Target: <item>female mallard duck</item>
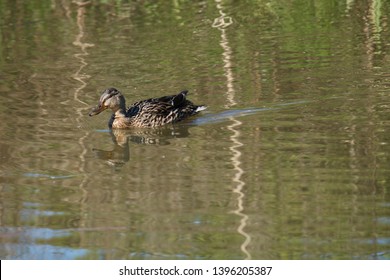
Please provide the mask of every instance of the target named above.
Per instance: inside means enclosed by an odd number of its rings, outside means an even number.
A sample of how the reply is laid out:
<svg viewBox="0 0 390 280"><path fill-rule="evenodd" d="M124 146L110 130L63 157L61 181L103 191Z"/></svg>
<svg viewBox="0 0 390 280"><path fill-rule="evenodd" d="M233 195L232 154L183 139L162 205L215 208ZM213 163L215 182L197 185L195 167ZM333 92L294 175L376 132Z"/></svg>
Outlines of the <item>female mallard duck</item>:
<svg viewBox="0 0 390 280"><path fill-rule="evenodd" d="M126 109L125 99L119 90L113 88L109 88L103 91L98 104L89 114L89 116L96 115L107 109L111 109L113 112L108 124L110 128L118 128L147 127L156 127L171 123L175 123L195 114L207 108L204 106L199 106L195 105L190 101L186 99L187 91L183 91L176 95L165 96L158 98L153 98L137 102L133 104Z"/></svg>

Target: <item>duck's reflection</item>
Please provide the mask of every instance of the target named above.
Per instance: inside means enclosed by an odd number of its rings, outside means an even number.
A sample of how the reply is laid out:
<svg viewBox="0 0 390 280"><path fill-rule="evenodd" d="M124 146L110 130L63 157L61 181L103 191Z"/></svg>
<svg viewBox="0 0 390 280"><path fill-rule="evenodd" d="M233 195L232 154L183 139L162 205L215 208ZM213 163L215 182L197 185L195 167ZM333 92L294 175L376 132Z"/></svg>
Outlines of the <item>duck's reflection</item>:
<svg viewBox="0 0 390 280"><path fill-rule="evenodd" d="M190 125L183 125L177 126L174 125L156 129L141 129L143 128L127 130L117 129L109 130L114 146L112 150L105 150L94 148L92 149L96 157L105 161L112 167L119 168L125 164L130 160L130 152L129 141L136 144L155 145L169 145L171 140L175 138L184 138L190 135L189 131Z"/></svg>
<svg viewBox="0 0 390 280"><path fill-rule="evenodd" d="M123 166L125 163L129 161L130 157L130 151L127 136L123 135L118 135L118 137L115 136L115 132L111 130L110 133L114 144L114 148L111 150L105 150L94 148L93 149L94 154L95 152L96 157L105 161L111 166L115 167L115 168Z"/></svg>

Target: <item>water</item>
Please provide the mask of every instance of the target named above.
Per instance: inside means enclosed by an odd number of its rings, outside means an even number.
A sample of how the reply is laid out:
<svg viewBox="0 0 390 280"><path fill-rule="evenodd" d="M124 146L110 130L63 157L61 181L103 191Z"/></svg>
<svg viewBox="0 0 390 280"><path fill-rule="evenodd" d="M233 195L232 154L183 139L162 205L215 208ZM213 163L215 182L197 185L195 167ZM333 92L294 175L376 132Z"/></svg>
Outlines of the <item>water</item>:
<svg viewBox="0 0 390 280"><path fill-rule="evenodd" d="M0 255L1 259L390 259L389 112L389 54L388 3L384 1L211 1L167 1L117 2L97 1L84 7L66 1L20 1L0 0L0 7L0 149L1 153L0 172ZM209 107L197 117L176 125L158 129L136 129L128 131L108 131L108 112L89 118L88 112L97 102L101 91L110 85L121 89L129 102L188 89L190 100Z"/></svg>

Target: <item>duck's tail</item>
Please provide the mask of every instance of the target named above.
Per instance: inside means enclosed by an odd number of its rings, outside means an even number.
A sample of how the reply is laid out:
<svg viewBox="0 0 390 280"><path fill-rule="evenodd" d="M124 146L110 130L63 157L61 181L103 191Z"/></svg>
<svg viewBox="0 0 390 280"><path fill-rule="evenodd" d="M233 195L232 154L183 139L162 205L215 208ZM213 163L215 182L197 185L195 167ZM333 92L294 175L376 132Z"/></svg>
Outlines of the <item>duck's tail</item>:
<svg viewBox="0 0 390 280"><path fill-rule="evenodd" d="M207 106L201 105L199 105L199 107L198 105L195 111L195 112L199 112L207 109Z"/></svg>

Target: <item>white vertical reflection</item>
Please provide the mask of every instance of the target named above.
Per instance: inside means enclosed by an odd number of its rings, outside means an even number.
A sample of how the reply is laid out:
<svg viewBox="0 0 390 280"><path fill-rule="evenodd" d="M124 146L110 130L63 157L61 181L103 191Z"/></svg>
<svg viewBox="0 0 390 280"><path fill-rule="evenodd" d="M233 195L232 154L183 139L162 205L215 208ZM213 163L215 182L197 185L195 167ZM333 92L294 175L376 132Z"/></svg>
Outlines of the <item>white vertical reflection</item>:
<svg viewBox="0 0 390 280"><path fill-rule="evenodd" d="M225 75L227 79L227 99L228 103L225 107L233 106L237 104L234 99L235 93L233 82L234 80L232 69L231 56L232 58L232 52L227 36L226 28L233 23L232 17L228 16L223 12L222 7L221 0L214 0L217 4L217 8L220 14L220 16L214 19L212 27L217 29L221 31L221 39L220 44L223 50L223 55L222 53L223 58Z"/></svg>
<svg viewBox="0 0 390 280"><path fill-rule="evenodd" d="M74 56L79 62L80 66L76 72L72 75L73 79L77 80L80 84L74 91L74 100L78 103L84 105L77 108L77 112L78 116L76 118L78 125L80 128L83 116L83 111L88 108L88 104L81 100L80 101L79 95L83 89L87 86L86 80L90 78L90 76L82 73L83 68L88 65L84 57L89 55L86 49L95 45L91 44L82 42L84 35L84 21L86 10L86 6L91 2L79 2L73 1L77 6L77 24L79 33L76 36L75 40L72 44L80 48L80 52L75 54ZM87 199L86 198L86 192L84 188L88 180L88 176L85 170L85 156L87 152L86 146L84 142L90 133L87 131L84 136L80 137L78 142L82 149L82 151L79 156L81 163L79 167L79 171L83 174L83 179L80 184L80 188L83 192L83 200Z"/></svg>
<svg viewBox="0 0 390 280"><path fill-rule="evenodd" d="M237 198L237 208L231 212L240 217L240 222L236 231L245 238L240 248L245 255L247 259L251 259L251 255L248 251L247 248L251 240L251 238L249 234L244 231L249 217L244 212L244 203L245 194L243 190L245 183L242 178L244 171L241 167L241 158L242 154L239 149L243 145L239 139L241 133L238 129L243 123L233 117L229 117L232 123L226 127L233 133L230 137L232 144L229 149L232 153L231 161L235 172L232 180L234 183L233 193L235 193ZM237 104L235 100L234 80L232 68L232 51L227 36L226 28L234 22L231 17L226 15L223 11L222 0L215 0L217 9L221 15L214 20L212 27L221 31L221 37L220 44L223 50L223 65L225 74L227 81L227 104L224 106L228 108Z"/></svg>
<svg viewBox="0 0 390 280"><path fill-rule="evenodd" d="M95 45L87 43L82 42L84 35L84 16L86 11L85 6L90 2L73 2L78 5L77 12L77 24L79 32L76 36L75 40L73 43L75 46L80 47L81 52L74 55L78 60L80 64L80 67L72 77L76 80L80 82L80 86L75 89L74 96L74 100L84 105L88 106L88 104L84 102L79 99L79 93L85 88L87 84L85 80L91 77L90 76L82 73L83 68L89 64L84 60L84 56L90 55L89 54L86 49ZM82 110L86 108L80 108L77 110L80 117L82 117ZM80 118L78 118L78 122L80 123Z"/></svg>

